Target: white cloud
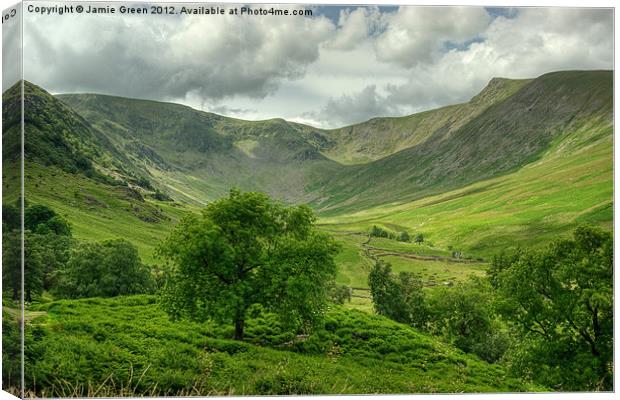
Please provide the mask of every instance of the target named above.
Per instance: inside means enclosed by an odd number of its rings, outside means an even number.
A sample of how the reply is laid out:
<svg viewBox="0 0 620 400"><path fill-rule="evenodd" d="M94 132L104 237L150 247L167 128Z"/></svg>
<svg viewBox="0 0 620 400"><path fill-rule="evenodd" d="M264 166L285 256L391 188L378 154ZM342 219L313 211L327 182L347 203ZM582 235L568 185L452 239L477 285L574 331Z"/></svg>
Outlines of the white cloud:
<svg viewBox="0 0 620 400"><path fill-rule="evenodd" d="M411 67L431 62L441 55L445 42L460 44L477 37L491 23L491 17L482 7L400 7L396 13L388 13L382 18L387 30L376 39L376 49L377 55L380 60L397 64L406 67Z"/></svg>
<svg viewBox="0 0 620 400"><path fill-rule="evenodd" d="M416 34L401 27L410 15L410 24L417 20L422 24L425 19L431 20L429 14L422 18L426 11L413 14L406 8L402 8L394 15L388 15L384 19L391 20L386 31L376 38L366 39L376 45L376 58L388 65L400 69L401 80L375 86L375 108L360 106L369 102L369 92L359 90L360 86L353 87L338 98L329 98L319 110L305 115L326 115L330 121L323 121L322 125L337 126L344 123L359 122L377 116L377 112L383 111L386 115L407 114L445 105L466 101L476 94L494 77L521 78L533 78L551 71L573 69L611 69L613 65L613 17L610 10L595 9L543 8L520 9L512 18L497 17L490 21L485 17L478 18L480 25L473 22L457 28L450 28L447 24L448 19L438 18L436 26L419 27ZM349 105L360 105L359 109L348 114L348 118L339 117L328 110L341 108ZM445 12L456 22L465 19L465 12L461 9L451 13ZM465 44L460 48L445 49L444 41ZM440 40L425 39L431 32L436 32ZM399 35L409 39L398 42L394 39ZM410 39L416 35L421 42L417 43ZM470 43L467 38L480 38ZM470 19L476 13L470 10ZM388 42L387 50L381 46ZM476 27L485 27L476 32ZM388 43L401 43L394 46Z"/></svg>
<svg viewBox="0 0 620 400"><path fill-rule="evenodd" d="M381 14L377 7L360 7L352 11L349 9L344 9L340 11L338 25L338 29L331 40L326 43L326 48L347 51L352 50L367 40L373 33L381 28Z"/></svg>
<svg viewBox="0 0 620 400"><path fill-rule="evenodd" d="M467 100L477 93L492 77L531 78L554 70L573 69L611 69L613 65L613 12L609 9L534 8L513 8L507 18L480 7L402 7L388 11L374 7L360 7L350 10L342 9L336 22L316 14L313 18L198 16L194 17L156 16L34 16L26 14L25 44L26 78L53 92L72 92L85 91L180 102L207 110L226 112L240 118L261 119L280 117L327 127L334 127L383 115L400 115Z"/></svg>

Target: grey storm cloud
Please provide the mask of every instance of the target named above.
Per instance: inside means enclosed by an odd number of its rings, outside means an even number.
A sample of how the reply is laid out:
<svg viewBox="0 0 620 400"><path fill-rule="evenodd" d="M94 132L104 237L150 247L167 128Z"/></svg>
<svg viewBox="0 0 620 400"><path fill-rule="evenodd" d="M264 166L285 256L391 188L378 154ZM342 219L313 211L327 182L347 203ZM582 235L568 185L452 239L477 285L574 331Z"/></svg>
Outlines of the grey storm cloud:
<svg viewBox="0 0 620 400"><path fill-rule="evenodd" d="M321 125L332 126L341 126L363 121L368 119L373 116L392 116L399 115L399 110L394 108L386 101L385 97L378 93L375 85L370 85L358 92L350 95L346 94L339 97L329 99L327 103L319 112L307 113L304 117L320 121Z"/></svg>

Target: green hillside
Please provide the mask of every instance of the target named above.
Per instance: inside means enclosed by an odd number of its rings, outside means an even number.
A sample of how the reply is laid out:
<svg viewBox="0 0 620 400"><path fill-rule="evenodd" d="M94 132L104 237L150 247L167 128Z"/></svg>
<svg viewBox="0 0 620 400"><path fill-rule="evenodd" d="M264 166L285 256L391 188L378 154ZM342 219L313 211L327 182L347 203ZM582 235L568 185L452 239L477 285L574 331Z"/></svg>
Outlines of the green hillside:
<svg viewBox="0 0 620 400"><path fill-rule="evenodd" d="M366 122L325 132L330 140L323 143L323 151L331 158L345 164L360 164L386 157L399 151L423 143L438 131L447 136L477 116L490 106L499 102L510 96L532 80L514 80L494 78L489 83L481 92L466 103L448 106L404 117L380 118L374 118Z"/></svg>
<svg viewBox="0 0 620 400"><path fill-rule="evenodd" d="M396 225L411 232L421 232L442 249L450 247L488 258L503 250L513 249L519 246L540 246L555 238L567 235L577 224L586 222L612 229L613 212L613 127L610 120L603 116L583 122L572 131L553 141L550 148L543 153L538 160L527 165L517 171L500 177L482 181L454 190L409 202L387 204L338 216L321 218L321 222L330 230L357 231L367 231L374 224Z"/></svg>
<svg viewBox="0 0 620 400"><path fill-rule="evenodd" d="M254 122L238 120L196 110L180 105L89 94L81 95L62 95L57 97L73 108L109 137L112 142L131 159L145 168L160 187L176 199L199 204L226 194L232 185L248 190L261 190L288 202L310 201L317 196L307 190L307 186L321 176L330 175L341 166L320 154L317 145L325 138L311 128L278 119Z"/></svg>
<svg viewBox="0 0 620 400"><path fill-rule="evenodd" d="M334 308L327 314L323 327L308 337L297 337L286 332L268 315L260 315L248 322L248 343L241 343L228 339L232 327L203 324L171 322L157 305L155 296L131 296L112 299L89 299L77 301L59 301L32 307L29 333L39 338L30 350L38 355L27 371L27 381L32 389L30 394L38 396L68 396L161 395L342 394L528 391L541 389L506 376L503 368L480 361L407 326L361 312Z"/></svg>
<svg viewBox="0 0 620 400"><path fill-rule="evenodd" d="M612 124L612 73L608 71L575 71L553 73L542 76L526 84L512 95L492 105L451 133L440 129L429 136L424 142L374 162L350 167L317 183L316 190L322 190L324 195L319 202L312 203L323 214L345 214L388 203L402 203L464 187L475 182L513 172L537 160L558 140L579 131L583 126L588 126L596 132L606 129L609 135Z"/></svg>
<svg viewBox="0 0 620 400"><path fill-rule="evenodd" d="M611 126L611 71L572 71L547 74L533 80L493 79L482 92L467 103L398 118L379 118L360 124L331 131L324 131L278 119L252 122L228 118L178 105L97 95L62 95L57 97L76 110L138 165L148 170L153 180L174 198L199 204L223 195L232 184L246 190L260 190L288 202L309 202L324 215L345 214L388 203L410 201L466 186L474 182L510 173L540 158L556 139L564 137L590 121L598 120L601 125Z"/></svg>

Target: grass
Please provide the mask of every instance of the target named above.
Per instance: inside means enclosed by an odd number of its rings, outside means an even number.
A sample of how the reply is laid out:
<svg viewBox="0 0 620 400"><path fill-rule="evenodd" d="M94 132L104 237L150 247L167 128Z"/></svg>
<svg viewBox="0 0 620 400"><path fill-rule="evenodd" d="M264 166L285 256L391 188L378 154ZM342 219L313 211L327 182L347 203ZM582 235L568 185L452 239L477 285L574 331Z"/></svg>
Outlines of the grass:
<svg viewBox="0 0 620 400"><path fill-rule="evenodd" d="M44 168L34 163L26 163L25 187L26 199L29 204L44 204L51 207L70 222L74 237L91 241L97 241L116 238L126 238L136 245L143 260L148 263L156 263L153 252L157 245L180 219L189 212L197 209L187 205L181 205L170 202L162 202L147 198L142 201L133 197L133 194L120 187L115 187L96 182L78 174L70 174L53 167ZM11 186L13 182L19 180L18 168L4 168L4 186ZM15 202L18 191L10 196L5 196L4 202Z"/></svg>
<svg viewBox="0 0 620 400"><path fill-rule="evenodd" d="M397 256L385 256L380 258L391 264L393 273L408 272L419 275L425 285L439 285L452 284L466 280L470 275L475 275L479 276L484 275L488 266L484 264L472 264L456 263L444 261L425 261L413 260Z"/></svg>
<svg viewBox="0 0 620 400"><path fill-rule="evenodd" d="M27 334L27 386L29 394L43 397L74 395L86 396L143 395L205 395L390 393L485 392L537 390L541 389L507 377L502 367L488 364L404 325L358 311L335 307L327 313L324 323L308 337L298 337L283 330L274 318L267 314L259 314L248 322L246 344L230 340L233 326L170 321L157 305L155 296L131 296L110 299L63 300L35 306L34 310L45 313L30 321Z"/></svg>
<svg viewBox="0 0 620 400"><path fill-rule="evenodd" d="M337 216L320 218L320 223L325 229L347 231L368 231L373 224L397 224L411 232L424 234L425 239L441 249L453 248L477 257L489 258L500 251L513 249L519 246L538 246L560 237L567 237L578 223L589 222L611 229L613 217L613 161L611 128L594 124L585 124L578 130L558 141L538 160L511 174L475 183L456 190L410 202L388 204Z"/></svg>
<svg viewBox="0 0 620 400"><path fill-rule="evenodd" d="M338 266L337 282L351 287L366 288L368 287L367 277L370 270L375 263L364 255L362 244L367 240L367 236L356 234L346 234L344 235L335 235L337 242L341 244L342 248L335 260Z"/></svg>
<svg viewBox="0 0 620 400"><path fill-rule="evenodd" d="M448 250L439 248L423 243L400 242L395 240L377 237L373 237L369 245L374 248L389 251L394 251L427 256L450 257L452 256L452 252Z"/></svg>

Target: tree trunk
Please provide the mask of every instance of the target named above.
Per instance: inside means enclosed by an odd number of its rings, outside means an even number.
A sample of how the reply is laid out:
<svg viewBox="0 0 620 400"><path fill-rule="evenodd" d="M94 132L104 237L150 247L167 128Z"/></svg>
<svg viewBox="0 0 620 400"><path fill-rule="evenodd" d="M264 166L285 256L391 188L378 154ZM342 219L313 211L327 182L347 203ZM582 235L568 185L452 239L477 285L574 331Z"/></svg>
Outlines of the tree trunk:
<svg viewBox="0 0 620 400"><path fill-rule="evenodd" d="M237 340L243 340L244 332L244 318L240 316L238 316L235 320L235 330L234 339Z"/></svg>

